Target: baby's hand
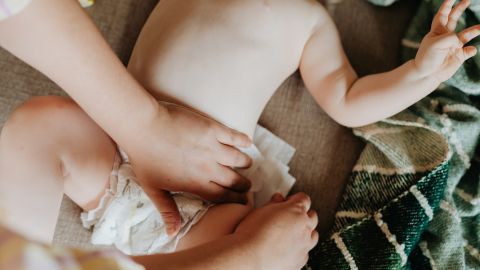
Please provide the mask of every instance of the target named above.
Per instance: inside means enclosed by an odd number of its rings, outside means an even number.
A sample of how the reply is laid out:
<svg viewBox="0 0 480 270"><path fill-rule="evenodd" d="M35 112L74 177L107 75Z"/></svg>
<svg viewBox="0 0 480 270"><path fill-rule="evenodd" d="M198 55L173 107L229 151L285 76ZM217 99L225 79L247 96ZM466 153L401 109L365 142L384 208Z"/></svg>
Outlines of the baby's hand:
<svg viewBox="0 0 480 270"><path fill-rule="evenodd" d="M445 0L434 18L430 32L424 38L415 59L415 65L420 75L426 77L433 77L439 84L447 80L455 74L455 73L466 60L472 57L477 53L477 49L473 46L464 47L464 45L476 37L480 35L480 25L476 25L466 29L457 34L455 32L458 20L463 13L470 4L470 0L463 0L453 9L456 0Z"/></svg>

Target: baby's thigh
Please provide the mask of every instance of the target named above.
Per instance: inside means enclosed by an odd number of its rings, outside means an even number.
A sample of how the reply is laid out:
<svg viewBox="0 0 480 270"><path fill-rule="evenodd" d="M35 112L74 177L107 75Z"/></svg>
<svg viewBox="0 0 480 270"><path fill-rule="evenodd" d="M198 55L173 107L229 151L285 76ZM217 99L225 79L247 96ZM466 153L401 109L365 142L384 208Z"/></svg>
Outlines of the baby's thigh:
<svg viewBox="0 0 480 270"><path fill-rule="evenodd" d="M200 221L192 227L190 231L180 240L176 250L178 251L188 249L211 241L219 238L219 237L233 233L237 226L249 213L252 209L251 203L247 205L235 204L223 204L219 205L216 205L210 208Z"/></svg>
<svg viewBox="0 0 480 270"><path fill-rule="evenodd" d="M35 240L48 242L52 239L62 199L64 193L71 197L76 203L84 207L98 196L100 192L105 190L105 185L111 170L116 149L114 145L108 137L76 104L67 99L59 97L43 97L30 100L21 106L12 114L2 130L0 141L0 206L4 211L3 222L17 231Z"/></svg>

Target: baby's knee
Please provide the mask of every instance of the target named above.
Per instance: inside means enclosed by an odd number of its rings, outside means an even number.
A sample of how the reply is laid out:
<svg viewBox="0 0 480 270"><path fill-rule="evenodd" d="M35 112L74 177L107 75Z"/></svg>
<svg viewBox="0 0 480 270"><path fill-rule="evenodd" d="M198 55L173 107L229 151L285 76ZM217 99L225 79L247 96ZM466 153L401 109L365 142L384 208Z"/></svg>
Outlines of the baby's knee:
<svg viewBox="0 0 480 270"><path fill-rule="evenodd" d="M27 101L14 110L6 122L2 130L1 140L20 138L27 134L35 136L38 136L45 132L48 132L47 126L49 126L53 123L55 118L62 117L62 114L59 109L74 110L76 105L74 102L66 98L60 97L36 97Z"/></svg>

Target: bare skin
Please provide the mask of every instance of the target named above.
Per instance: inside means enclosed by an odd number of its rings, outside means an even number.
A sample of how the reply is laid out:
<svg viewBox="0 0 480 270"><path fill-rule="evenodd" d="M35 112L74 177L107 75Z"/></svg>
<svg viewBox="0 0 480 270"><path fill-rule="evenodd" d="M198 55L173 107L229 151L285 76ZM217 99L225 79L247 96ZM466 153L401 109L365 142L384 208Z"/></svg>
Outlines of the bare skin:
<svg viewBox="0 0 480 270"><path fill-rule="evenodd" d="M298 69L304 46L310 37L315 26L321 18L327 16L320 5L315 1L308 0L292 1L267 1L239 0L227 1L197 0L177 1L167 0L160 2L150 16L140 35L129 63L128 70L157 98L191 107L228 126L252 136L259 117L270 97L285 79Z"/></svg>
<svg viewBox="0 0 480 270"><path fill-rule="evenodd" d="M286 199L279 195L274 195L270 203L263 207L256 209L239 224L235 232L194 248L171 254L147 256L133 258L149 269L157 269L159 265L165 266L165 269L272 269L284 270L299 269L304 266L308 259L308 251L314 247L318 241L318 234L315 230L318 220L315 212L310 210L311 202L309 197L302 193L298 193ZM278 243L281 238L281 244Z"/></svg>
<svg viewBox="0 0 480 270"><path fill-rule="evenodd" d="M389 72L358 78L345 55L336 28L327 12L316 0L261 0L187 0L183 1L165 0L158 4L144 27L134 50L128 69L155 97L191 107L230 127L234 128L251 136L264 106L281 83L299 68L307 87L319 105L336 121L347 126L361 126L389 117L403 110L436 89L440 83L451 77L464 61L476 54L476 49L470 46L463 48L464 44L480 34L478 25L456 35L454 31L458 18L469 5L469 0L463 0L452 12L453 0L448 0L433 22L431 33L425 37L417 58Z"/></svg>
<svg viewBox="0 0 480 270"><path fill-rule="evenodd" d="M4 213L3 222L14 230L35 240L47 243L52 239L63 194L65 194L85 211L96 208L108 185L108 177L112 171L113 163L118 148L106 133L82 111L80 107L70 100L62 97L39 97L26 102L13 113L2 131L0 139L0 179L8 179L8 181L0 181L0 204ZM232 233L238 224L252 209L251 196L248 205L236 204L221 204L212 207L179 244L179 250L187 249ZM31 222L36 213L41 213L41 221Z"/></svg>
<svg viewBox="0 0 480 270"><path fill-rule="evenodd" d="M176 206L166 189L173 191L189 191L192 182L201 187L194 193L206 199L227 202L243 202L249 187L249 182L231 169L218 163L226 163L234 167L248 167L252 160L234 147L251 145L247 136L183 108L161 105L131 76L104 39L94 24L76 0L61 1L53 0L33 0L21 12L0 22L0 45L5 49L46 75L66 91L82 108L107 133L128 153L132 160L139 180L160 211L169 222L171 234L177 230L180 219ZM38 216L30 215L32 222L42 221L40 212ZM142 130L141 134L131 127Z"/></svg>
<svg viewBox="0 0 480 270"><path fill-rule="evenodd" d="M112 168L112 162L115 156L116 146L106 134L72 101L61 97L40 97L29 101L16 110L3 129L0 139L0 179L9 179L9 181L0 181L0 206L4 207L5 215L1 220L14 231L44 242L49 242L53 233L62 197L64 193L71 197L78 205L87 210L96 207L96 202L84 199L99 196L90 196L105 188L107 178ZM180 242L176 253L134 257L135 260L149 269L158 269L159 264L165 269L296 269L303 265L308 257L308 251L314 247L318 240L318 233L315 229L318 221L315 211L310 210L311 202L309 197L301 192L285 200L279 195L273 196L271 204L251 212L251 205L225 204L214 206L207 213ZM31 216L41 212L41 221L32 224ZM274 245L281 236L284 245ZM250 258L248 262L243 261L246 254ZM281 259L275 258L279 254L284 254Z"/></svg>
<svg viewBox="0 0 480 270"><path fill-rule="evenodd" d="M305 194L299 193L285 199L280 196L273 196L271 202L251 214L239 225L238 230L231 234L222 236L215 240L180 252L133 257L135 261L144 266L146 270L163 269L167 270L174 269L199 269L203 270L226 269L272 269L285 270L298 269L305 264L308 250L316 245L318 236L314 229L317 223L317 217L313 211L307 211L310 205L310 199ZM112 265L113 254L103 254L96 253L94 258L96 266L103 269L102 262L106 263L103 268L114 269L119 269ZM0 226L0 234L8 239L15 239L16 247L28 246L32 249L32 244L19 237ZM66 254L59 254L57 247L54 252L49 247L37 245L37 249L45 251L44 255L52 254L52 258L43 259L53 259L60 257L64 258ZM13 262L28 269L36 269L31 260L20 260L20 256ZM75 251L77 257L88 257L90 253ZM7 268L11 268L12 261L7 261ZM276 244L281 237L282 245ZM21 253L27 252L25 248ZM102 261L105 256L107 261ZM91 269L86 264L85 268Z"/></svg>
<svg viewBox="0 0 480 270"><path fill-rule="evenodd" d="M275 90L286 77L299 68L309 90L322 108L340 123L349 126L364 125L390 116L404 109L437 88L440 83L452 76L464 61L476 54L475 47L463 47L467 42L480 34L478 25L457 34L453 32L459 16L469 4L468 0L463 1L452 10L455 1L447 0L435 18L430 32L423 41L416 59L408 62L396 69L389 72L369 76L359 79L349 63L341 46L335 27L326 12L317 2L305 0L293 1L284 0L270 1L236 0L227 1L213 0L188 0L182 1L162 0L152 14L140 36L128 68L144 86L157 98L190 107L230 127L234 128L251 136L258 118L266 103ZM244 217L240 215L234 224ZM98 197L92 196L92 202ZM234 227L226 231L235 231ZM388 101L389 107L383 106Z"/></svg>

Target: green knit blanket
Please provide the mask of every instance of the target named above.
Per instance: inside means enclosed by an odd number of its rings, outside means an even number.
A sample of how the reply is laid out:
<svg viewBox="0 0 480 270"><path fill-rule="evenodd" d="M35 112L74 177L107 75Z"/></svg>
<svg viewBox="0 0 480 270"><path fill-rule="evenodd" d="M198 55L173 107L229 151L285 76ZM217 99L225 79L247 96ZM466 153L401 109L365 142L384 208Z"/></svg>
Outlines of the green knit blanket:
<svg viewBox="0 0 480 270"><path fill-rule="evenodd" d="M375 124L354 130L355 134L363 138L367 144L351 174L349 182L335 218L335 224L330 238L320 242L312 252L309 267L313 269L480 269L480 144L480 55L466 62L455 75L432 94L398 115ZM403 56L405 61L413 58L421 40L429 30L432 19L443 0L423 0L403 41L404 49ZM458 29L462 29L480 22L480 0L472 0L472 4L460 21ZM376 5L390 5L393 0L368 0Z"/></svg>

